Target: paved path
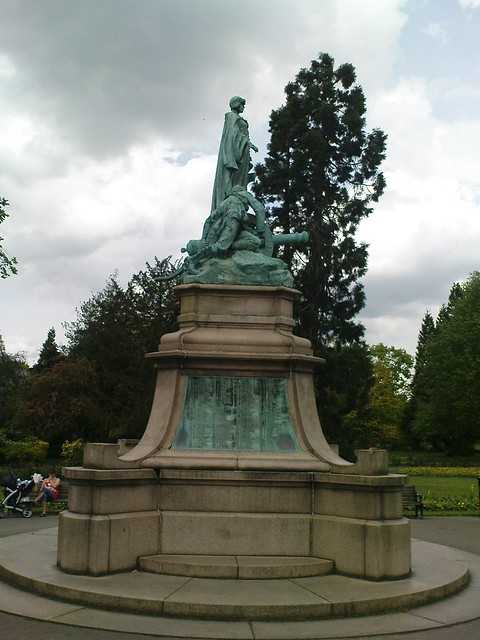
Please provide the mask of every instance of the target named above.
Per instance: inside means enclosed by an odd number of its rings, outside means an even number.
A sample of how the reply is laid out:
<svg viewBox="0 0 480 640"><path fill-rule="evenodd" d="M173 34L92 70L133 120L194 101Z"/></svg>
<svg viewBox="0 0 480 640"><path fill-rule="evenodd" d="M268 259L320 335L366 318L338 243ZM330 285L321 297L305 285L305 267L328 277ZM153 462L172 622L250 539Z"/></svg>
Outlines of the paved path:
<svg viewBox="0 0 480 640"><path fill-rule="evenodd" d="M8 515L8 516L0 518L0 538L17 534L18 533L28 533L55 526L59 517L55 515L51 515L44 517L34 516L30 519L26 519L21 517L13 516Z"/></svg>
<svg viewBox="0 0 480 640"><path fill-rule="evenodd" d="M11 615L0 613L0 636L20 640L83 640L88 635L89 640L145 640L145 635L94 630L29 620ZM456 547L480 555L480 518L430 518L413 522L413 536L432 542ZM376 636L376 640L474 640L480 637L480 619L473 622L427 631L396 635ZM43 518L35 517L29 520L18 518L9 518L0 520L0 537L36 531L43 528L51 527L55 522L56 515ZM361 618L358 618L359 633L361 634Z"/></svg>

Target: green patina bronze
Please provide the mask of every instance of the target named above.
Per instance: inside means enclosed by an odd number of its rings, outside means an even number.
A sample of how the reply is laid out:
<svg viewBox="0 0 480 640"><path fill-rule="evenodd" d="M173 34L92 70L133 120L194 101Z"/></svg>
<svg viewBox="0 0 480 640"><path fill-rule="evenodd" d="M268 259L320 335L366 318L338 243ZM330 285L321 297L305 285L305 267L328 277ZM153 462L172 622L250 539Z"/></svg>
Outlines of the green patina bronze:
<svg viewBox="0 0 480 640"><path fill-rule="evenodd" d="M250 150L259 151L249 140L248 123L241 115L246 103L244 98L236 96L230 100L231 111L226 114L219 150L210 214L204 224L202 236L199 240L190 240L181 252L188 253L181 268L167 278L173 278L181 275L183 283L276 285L292 287L293 279L286 265L280 260L273 257L274 247L279 244L305 244L308 240L308 232L279 235L273 234L266 221L266 212L263 204L247 191L247 186L253 179Z"/></svg>
<svg viewBox="0 0 480 640"><path fill-rule="evenodd" d="M292 452L300 449L288 409L287 378L260 377L188 376L187 387L183 415L173 445L174 449L229 450L259 452Z"/></svg>
<svg viewBox="0 0 480 640"><path fill-rule="evenodd" d="M250 142L248 122L240 114L244 111L246 100L238 96L234 96L229 103L231 111L225 114L225 120L219 149L215 179L212 198L211 213L215 210L231 192L235 186L246 188L248 183L253 180L253 175L249 173L252 168L250 149L258 151L257 147Z"/></svg>

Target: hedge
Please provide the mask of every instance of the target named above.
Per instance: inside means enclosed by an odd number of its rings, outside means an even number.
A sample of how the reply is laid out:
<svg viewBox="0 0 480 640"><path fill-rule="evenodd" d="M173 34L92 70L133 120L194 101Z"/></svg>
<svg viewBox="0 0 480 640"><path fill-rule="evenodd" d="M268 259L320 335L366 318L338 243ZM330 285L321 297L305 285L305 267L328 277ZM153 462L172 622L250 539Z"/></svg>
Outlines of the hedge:
<svg viewBox="0 0 480 640"><path fill-rule="evenodd" d="M456 477L463 477L476 478L480 477L480 467L438 467L428 466L402 467L395 467L396 472L412 476Z"/></svg>
<svg viewBox="0 0 480 640"><path fill-rule="evenodd" d="M469 512L478 511L478 498L472 495L468 497L464 496L439 496L435 497L426 495L423 499L424 505L426 511L443 512L441 511Z"/></svg>

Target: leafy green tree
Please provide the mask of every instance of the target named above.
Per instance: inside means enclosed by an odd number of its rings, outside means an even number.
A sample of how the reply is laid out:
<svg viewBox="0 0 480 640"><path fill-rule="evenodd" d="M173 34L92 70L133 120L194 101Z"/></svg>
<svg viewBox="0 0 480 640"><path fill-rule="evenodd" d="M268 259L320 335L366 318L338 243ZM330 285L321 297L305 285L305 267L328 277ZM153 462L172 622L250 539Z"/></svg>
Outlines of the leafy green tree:
<svg viewBox="0 0 480 640"><path fill-rule="evenodd" d="M344 421L350 439L354 442L356 447L384 447L391 448L396 447L400 444L402 436L401 427L403 416L409 396L409 385L412 373L413 359L405 350L380 343L369 347L368 352L372 368L372 377L371 384L366 387L368 396L366 401L361 404L345 416Z"/></svg>
<svg viewBox="0 0 480 640"><path fill-rule="evenodd" d="M302 300L297 309L299 333L311 340L317 353L326 357L326 365L319 374L318 395L319 411L326 431L333 440L340 441L349 439L342 429L343 417L351 411L363 412L361 404L365 399L365 381L371 379L370 363L366 349L350 347L361 342L365 328L355 319L366 301L360 280L367 270L367 246L355 239L359 223L371 213L373 205L383 193L385 181L379 167L385 156L386 136L380 129L366 130L366 106L363 91L356 81L355 68L349 63L335 68L333 58L322 53L307 69L303 69L285 89L286 103L271 113L270 120L271 137L265 162L256 166L257 180L253 190L265 202L272 226L278 231L286 233L308 229L311 240L309 246L297 250L288 246L280 250L281 257L287 262L295 276L296 286L302 291ZM363 372L363 377L348 377L349 369ZM345 397L356 398L354 408L347 410L351 403L343 401ZM337 397L338 404L334 409L326 403ZM364 362L358 367L360 356Z"/></svg>
<svg viewBox="0 0 480 640"><path fill-rule="evenodd" d="M50 367L33 376L26 396L17 413L16 420L20 433L31 435L50 443L50 452L58 455L64 441L78 439L89 440L104 439L106 434L101 432L102 398L98 391L98 381L94 365L85 358L60 359Z"/></svg>
<svg viewBox="0 0 480 640"><path fill-rule="evenodd" d="M369 390L373 380L373 369L367 346L361 342L335 349L331 349L328 353L328 360L319 369L316 381L316 393L319 412L324 432L329 442L339 444L342 455L353 459L354 449L368 445L368 436L365 431L366 412L368 405Z"/></svg>
<svg viewBox="0 0 480 640"><path fill-rule="evenodd" d="M81 305L75 321L66 325L67 346L63 351L57 347L54 328L50 329L24 396L12 419L14 432L23 437L36 437L50 441L52 454L59 453L65 441L111 440L121 436L137 436L143 433L150 409L155 380L154 368L144 357L145 352L156 351L162 334L175 328L177 308L173 292L174 282L163 282L158 278L172 272L170 259L162 260L155 258L154 262L133 276L126 287L122 287L115 276L110 278L103 289ZM2 401L1 388L2 354L0 351L0 410Z"/></svg>
<svg viewBox="0 0 480 640"><path fill-rule="evenodd" d="M55 328L51 327L48 332L47 337L41 348L38 360L34 368L37 372L50 368L63 356L56 342Z"/></svg>
<svg viewBox="0 0 480 640"><path fill-rule="evenodd" d="M0 236L0 278L4 279L9 276L17 273L17 269L16 267L17 261L15 257L9 258L5 252L1 244L4 238ZM8 200L0 196L0 224L10 215L6 212L6 208L9 204Z"/></svg>
<svg viewBox="0 0 480 640"><path fill-rule="evenodd" d="M146 262L146 268L133 275L128 285L127 293L139 323L139 330L141 334L142 345L145 351L152 351L156 349L163 334L175 329L178 311L177 301L174 292L174 287L177 283L173 281L166 282L159 279L171 273L172 269L170 258L161 260L155 257L153 264Z"/></svg>
<svg viewBox="0 0 480 640"><path fill-rule="evenodd" d="M397 446L401 439L401 429L410 395L410 388L414 359L404 349L385 345L381 343L369 347L373 362L373 384L370 390L368 407L369 421L369 427L375 434L378 446Z"/></svg>
<svg viewBox="0 0 480 640"><path fill-rule="evenodd" d="M155 379L153 368L144 358L145 353L156 350L162 334L174 328L176 320L176 305L173 292L174 282L163 282L157 278L171 272L170 260L159 260L155 258L153 265L147 263L146 268L133 276L126 287L122 288L115 277L111 278L103 290L81 305L77 313L77 319L66 327L69 357L87 359L95 367L98 389L102 399L101 431L110 438L141 435L145 427L151 404Z"/></svg>
<svg viewBox="0 0 480 640"><path fill-rule="evenodd" d="M0 430L4 430L8 433L12 431L12 423L28 381L28 366L25 360L21 354L12 355L7 352L2 338L0 335Z"/></svg>
<svg viewBox="0 0 480 640"><path fill-rule="evenodd" d="M410 386L412 378L412 370L414 361L411 355L404 349L386 345L381 343L370 346L369 350L373 360L375 379L376 384L381 385L388 381L388 384L393 394L398 397L407 400L410 394Z"/></svg>
<svg viewBox="0 0 480 640"><path fill-rule="evenodd" d="M113 276L103 290L81 305L75 321L66 326L69 358L82 358L88 360L94 368L97 382L97 391L101 394L103 408L100 419L102 432L113 437L116 431L130 430L130 422L133 417L132 408L141 390L141 381L138 374L143 356L141 342L138 335L137 318L125 291Z"/></svg>
<svg viewBox="0 0 480 640"><path fill-rule="evenodd" d="M426 348L426 357L423 381L429 390L427 396L418 398L417 408L412 426L413 432L423 446L459 455L471 453L480 436L480 273L474 272L465 284L452 287L448 303L437 320L434 334Z"/></svg>

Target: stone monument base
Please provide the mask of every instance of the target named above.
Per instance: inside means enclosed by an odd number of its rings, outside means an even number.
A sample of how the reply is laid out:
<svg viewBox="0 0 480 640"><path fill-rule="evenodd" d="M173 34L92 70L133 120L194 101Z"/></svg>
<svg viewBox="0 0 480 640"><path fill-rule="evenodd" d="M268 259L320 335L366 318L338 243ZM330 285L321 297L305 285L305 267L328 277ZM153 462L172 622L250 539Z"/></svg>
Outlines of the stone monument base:
<svg viewBox="0 0 480 640"><path fill-rule="evenodd" d="M137 568L140 557L171 555L242 557L247 556L276 556L291 562L291 557L331 560L336 572L374 580L402 578L410 574L410 522L402 516L401 493L404 477L397 475L362 475L361 466L352 465L348 474L295 471L259 471L200 469L152 469L129 466L117 459L117 445L87 445L85 467L64 469L69 485L69 510L60 514L58 553L58 566L65 572L98 575ZM359 460L367 459L373 469L375 457L382 458L383 452L367 451Z"/></svg>
<svg viewBox="0 0 480 640"><path fill-rule="evenodd" d="M457 622L478 616L478 582L480 559L459 550L419 541L413 543L414 576L398 580L370 581L338 575L329 575L283 579L214 579L130 571L100 578L65 574L54 566L57 542L55 529L41 531L2 538L0 542L0 578L24 590L37 592L38 601L23 591L16 595L8 585L0 584L0 606L20 603L17 613L75 625L94 626L113 630L160 635L164 637L241 638L309 638L359 636L373 637L380 633L421 630L429 626L437 627L455 614ZM425 609L425 605L458 592L469 582L469 567L472 572L473 587L453 602L446 602L442 614L442 604ZM401 615L372 617L372 614L389 612L402 610ZM363 615L365 619L345 619ZM336 618L335 622L328 623L327 618ZM417 613L411 608L421 606ZM5 593L11 598L5 603Z"/></svg>
<svg viewBox="0 0 480 640"><path fill-rule="evenodd" d="M214 578L240 580L266 580L288 578L300 578L326 575L332 572L334 565L332 561L310 556L254 556L240 555L236 556L214 555L159 554L154 556L140 557L138 561L138 566L141 571L157 574L201 578Z"/></svg>

